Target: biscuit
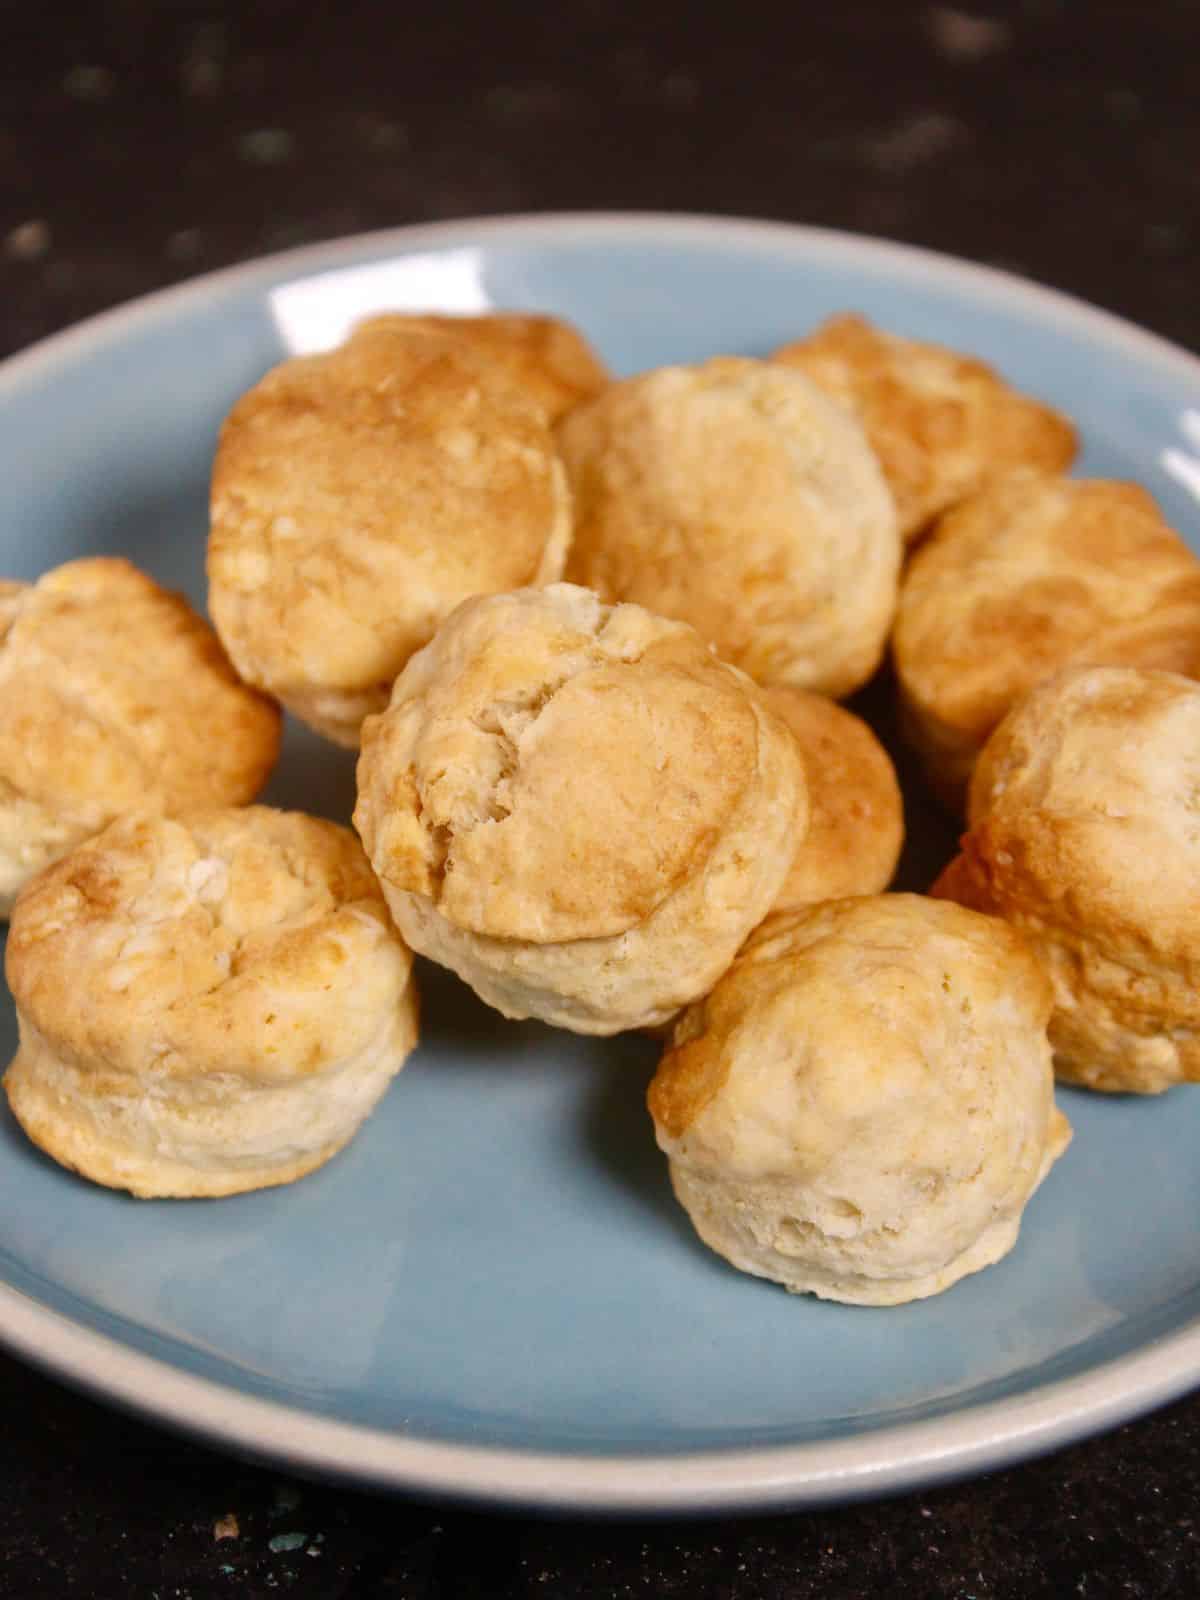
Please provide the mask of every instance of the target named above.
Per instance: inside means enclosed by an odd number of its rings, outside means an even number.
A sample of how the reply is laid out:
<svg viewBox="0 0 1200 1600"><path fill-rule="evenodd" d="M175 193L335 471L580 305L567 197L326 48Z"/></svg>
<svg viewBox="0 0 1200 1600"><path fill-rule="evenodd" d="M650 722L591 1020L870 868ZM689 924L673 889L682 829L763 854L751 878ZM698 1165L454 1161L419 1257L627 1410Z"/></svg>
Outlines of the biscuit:
<svg viewBox="0 0 1200 1600"><path fill-rule="evenodd" d="M611 380L607 368L580 332L569 323L553 316L508 312L474 315L448 315L391 313L371 318L359 325L357 332L396 328L454 335L468 342L476 357L510 380L543 408L548 420L553 423L575 405L601 391Z"/></svg>
<svg viewBox="0 0 1200 1600"><path fill-rule="evenodd" d="M920 752L932 784L950 805L961 805L964 785L987 737L1012 705L1035 684L1070 663L1142 666L1195 675L1200 673L1200 562L1163 520L1151 495L1134 484L1066 479L1023 470L998 481L942 518L903 575L893 646L905 734Z"/></svg>
<svg viewBox="0 0 1200 1600"><path fill-rule="evenodd" d="M566 576L595 590L608 602L631 601L691 624L728 661L762 683L786 683L840 697L870 678L880 659L895 607L901 548L890 496L859 426L799 373L753 360L719 357L700 366L663 368L611 386L570 413L557 430L576 505L576 530Z"/></svg>
<svg viewBox="0 0 1200 1600"><path fill-rule="evenodd" d="M1023 940L1000 922L918 896L896 895L843 900L768 919L714 990L682 1015L648 1092L648 1104L676 1194L704 1242L740 1270L782 1283L790 1290L858 1304L888 1305L932 1295L999 1259L1014 1247L1024 1206L1071 1134L1056 1107L1046 1026L1051 1004L1049 985Z"/></svg>
<svg viewBox="0 0 1200 1600"><path fill-rule="evenodd" d="M772 910L784 911L830 899L878 893L890 885L904 840L903 802L895 771L884 748L864 721L826 697L780 686L764 692L769 705L798 739L804 762L808 795L808 828Z"/></svg>
<svg viewBox="0 0 1200 1600"><path fill-rule="evenodd" d="M935 516L981 487L995 474L1023 464L1051 471L1064 470L1076 455L1076 436L1070 422L1049 407L1011 388L986 364L943 347L882 332L860 315L846 314L831 317L807 337L776 350L771 359L800 371L858 418L881 465L897 507L902 537L909 543L921 535Z"/></svg>
<svg viewBox="0 0 1200 1600"><path fill-rule="evenodd" d="M398 679L388 711L364 724L355 821L400 931L413 948L455 971L488 1003L511 1018L534 1017L581 1033L604 1034L662 1023L713 983L772 904L789 869L804 816L804 779L797 743L740 675L717 661L693 630L630 605L607 608L589 590L560 585L466 601Z"/></svg>
<svg viewBox="0 0 1200 1600"><path fill-rule="evenodd" d="M1155 1094L1183 1081L1200 1081L1200 899L1200 685L1176 674L1119 667L1071 668L1035 688L992 733L972 777L962 855L945 871L932 892L1006 919L1030 940L1053 983L1056 1004L1049 1028L1059 1078L1096 1089Z"/></svg>
<svg viewBox="0 0 1200 1600"><path fill-rule="evenodd" d="M383 1093L416 1041L416 1005L411 956L395 930L357 841L348 829L299 814L253 807L192 813L180 821L128 814L37 877L17 901L7 948L7 977L16 1002L20 1043L4 1081L11 1108L29 1137L55 1160L98 1183L144 1196L218 1196L289 1182L320 1166L346 1144Z"/></svg>
<svg viewBox="0 0 1200 1600"><path fill-rule="evenodd" d="M42 868L130 807L168 813L200 806L247 803L261 790L276 760L280 738L279 709L238 680L212 631L181 596L167 591L122 558L90 558L70 562L45 574L36 584L0 584L0 914L7 916L22 885Z"/></svg>
<svg viewBox="0 0 1200 1600"><path fill-rule="evenodd" d="M208 565L210 610L218 632L243 678L275 694L296 715L333 741L355 748L363 716L385 707L393 678L460 600L472 594L552 581L561 575L572 520L565 475L541 407L480 364L460 337L381 326L361 332L331 353L284 361L238 402L223 425L213 471Z"/></svg>

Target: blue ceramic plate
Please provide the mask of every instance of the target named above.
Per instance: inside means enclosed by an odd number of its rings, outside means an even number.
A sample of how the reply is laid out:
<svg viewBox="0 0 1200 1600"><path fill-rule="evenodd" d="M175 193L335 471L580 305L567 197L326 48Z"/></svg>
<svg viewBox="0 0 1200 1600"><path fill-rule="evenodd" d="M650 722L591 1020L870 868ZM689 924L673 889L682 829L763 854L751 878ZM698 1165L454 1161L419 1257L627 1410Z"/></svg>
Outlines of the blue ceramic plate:
<svg viewBox="0 0 1200 1600"><path fill-rule="evenodd" d="M644 1040L593 1041L500 1020L447 977L426 970L425 1042L349 1151L295 1187L215 1202L140 1202L84 1184L40 1157L9 1119L0 1121L0 1333L15 1350L116 1401L302 1470L495 1503L617 1510L679 1510L801 1504L891 1490L1012 1461L1100 1429L1179 1394L1200 1378L1200 1090L1147 1101L1063 1095L1077 1138L1031 1205L1017 1250L940 1298L897 1309L863 1311L796 1297L737 1273L703 1249L673 1204L642 1101L654 1053ZM330 345L354 318L377 308L537 307L577 320L620 372L722 352L763 353L835 309L857 306L889 327L978 353L1076 418L1085 442L1082 471L1137 478L1159 497L1171 521L1200 547L1200 362L1110 317L1016 279L903 248L785 226L697 219L595 216L470 223L371 236L223 273L86 324L11 362L0 374L0 572L23 578L81 552L122 551L202 602L207 477L218 421L239 393L288 352ZM348 818L352 762L293 728L271 799ZM14 1019L6 1000L0 1023L11 1051Z"/></svg>

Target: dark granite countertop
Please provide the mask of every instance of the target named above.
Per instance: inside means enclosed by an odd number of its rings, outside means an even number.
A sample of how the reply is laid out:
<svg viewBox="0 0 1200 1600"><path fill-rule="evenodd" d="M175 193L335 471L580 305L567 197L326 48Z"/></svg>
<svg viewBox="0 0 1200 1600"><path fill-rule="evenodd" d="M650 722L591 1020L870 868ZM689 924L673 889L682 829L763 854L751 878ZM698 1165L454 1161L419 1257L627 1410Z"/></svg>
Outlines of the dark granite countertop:
<svg viewBox="0 0 1200 1600"><path fill-rule="evenodd" d="M901 0L700 9L665 0L640 20L607 4L409 7L286 0L82 0L39 8L0 3L0 355L84 316L190 275L294 244L410 221L524 210L654 208L756 215L861 230L1003 265L1116 310L1192 348L1200 348L1200 9L1195 0L1027 0L1020 4L907 5ZM922 1595L992 1600L1085 1596L1184 1596L1200 1592L1200 1397L1038 1463L898 1500L800 1515L701 1522L599 1523L486 1516L295 1482L117 1414L0 1355L0 1596L247 1596L605 1596L772 1597Z"/></svg>

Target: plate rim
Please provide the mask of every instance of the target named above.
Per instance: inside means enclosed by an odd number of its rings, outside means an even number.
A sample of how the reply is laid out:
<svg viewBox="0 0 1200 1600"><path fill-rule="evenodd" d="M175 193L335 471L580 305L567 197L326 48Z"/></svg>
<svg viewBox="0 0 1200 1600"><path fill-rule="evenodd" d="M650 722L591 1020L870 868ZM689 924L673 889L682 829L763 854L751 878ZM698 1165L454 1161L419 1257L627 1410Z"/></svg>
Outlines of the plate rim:
<svg viewBox="0 0 1200 1600"><path fill-rule="evenodd" d="M301 1474L499 1509L622 1515L716 1514L809 1508L895 1494L1017 1464L1119 1425L1187 1393L1198 1381L1200 1318L1183 1330L1028 1393L961 1408L943 1416L831 1440L662 1454L576 1454L427 1440L311 1412L203 1377L73 1320L6 1283L0 1282L0 1343L31 1364L102 1399L220 1447L290 1467Z"/></svg>
<svg viewBox="0 0 1200 1600"><path fill-rule="evenodd" d="M895 1493L1015 1463L1100 1432L1177 1398L1200 1383L1200 1319L1068 1378L918 1422L901 1423L831 1440L661 1454L576 1454L423 1439L326 1416L208 1378L100 1332L0 1280L0 1344L28 1362L97 1396L225 1448L348 1482L504 1508L616 1514L718 1513L812 1506ZM661 243L713 244L810 261L855 255L900 277L953 281L983 300L1024 306L1195 383L1200 404L1200 357L1118 315L1012 272L908 244L786 221L638 210L527 213L400 226L357 234L271 254L205 274L89 317L0 362L0 402L90 352L224 295L421 248L494 242L631 241L642 235Z"/></svg>
<svg viewBox="0 0 1200 1600"><path fill-rule="evenodd" d="M941 277L962 282L991 301L1010 301L1014 295L1046 314L1065 319L1200 381L1200 356L1117 313L1008 269L978 262L927 247L856 232L782 220L654 210L585 210L517 213L410 224L347 235L271 253L197 275L94 313L0 359L0 398L22 382L34 379L63 361L120 336L128 325L150 326L182 308L200 304L236 286L276 285L313 270L332 271L382 253L406 253L426 243L434 247L499 239L532 240L543 234L559 239L631 239L643 233L695 244L719 239L771 255L791 244L797 256L835 258L850 250L905 277Z"/></svg>

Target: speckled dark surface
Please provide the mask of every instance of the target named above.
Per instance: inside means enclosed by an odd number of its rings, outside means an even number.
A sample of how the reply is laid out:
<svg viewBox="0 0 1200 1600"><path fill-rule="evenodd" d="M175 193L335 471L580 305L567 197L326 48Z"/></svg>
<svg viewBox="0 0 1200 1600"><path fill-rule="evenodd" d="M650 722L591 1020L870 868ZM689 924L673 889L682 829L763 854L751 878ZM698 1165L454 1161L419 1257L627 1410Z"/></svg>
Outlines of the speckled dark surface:
<svg viewBox="0 0 1200 1600"><path fill-rule="evenodd" d="M642 23L597 0L560 7L325 3L84 0L43 10L0 2L0 355L86 315L192 274L295 244L408 221L518 210L642 207L763 215L872 232L1011 267L1117 310L1193 348L1200 348L1200 7L1195 0L1039 0L955 9L884 0L830 6L700 8L663 0ZM636 1524L500 1519L295 1483L119 1416L0 1356L0 1596L312 1596L689 1596L688 1600L922 1595L994 1600L1095 1596L1182 1597L1200 1592L1200 1398L1059 1455L974 1482L878 1504L771 1519Z"/></svg>

